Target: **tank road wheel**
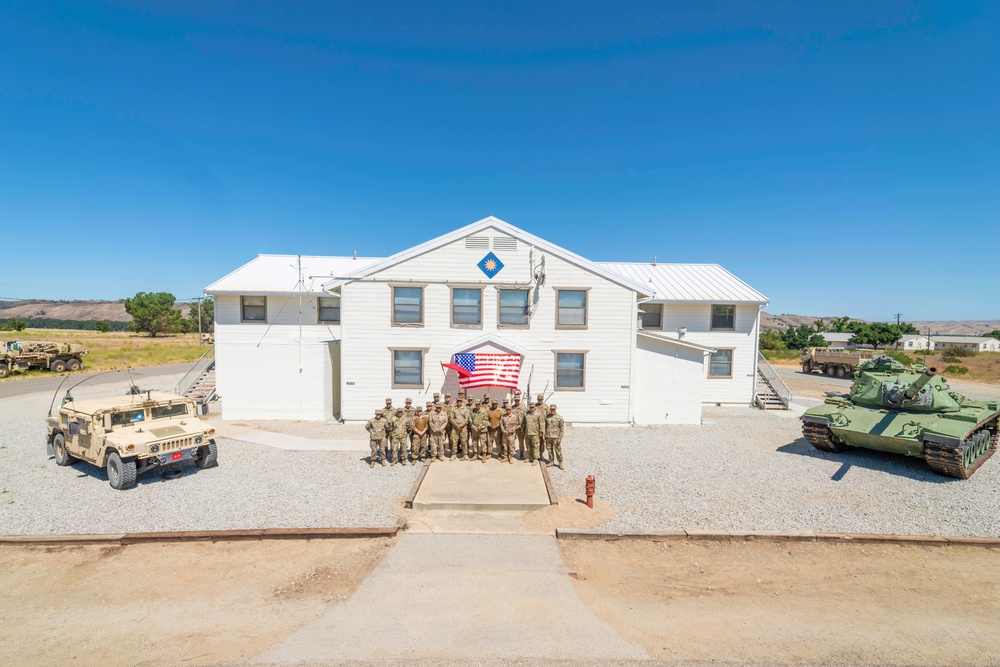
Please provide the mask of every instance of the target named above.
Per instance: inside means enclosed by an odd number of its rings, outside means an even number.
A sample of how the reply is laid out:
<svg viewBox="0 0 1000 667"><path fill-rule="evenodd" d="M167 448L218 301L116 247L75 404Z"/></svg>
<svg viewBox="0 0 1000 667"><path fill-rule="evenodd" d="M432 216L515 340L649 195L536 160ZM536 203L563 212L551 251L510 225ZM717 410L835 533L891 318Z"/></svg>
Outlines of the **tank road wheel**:
<svg viewBox="0 0 1000 667"><path fill-rule="evenodd" d="M201 469L213 467L217 465L217 446L214 441L210 441L208 445L201 447L200 456L195 461L195 465Z"/></svg>
<svg viewBox="0 0 1000 667"><path fill-rule="evenodd" d="M996 451L998 438L995 424L991 427L983 427L972 432L961 444L956 446L924 441L925 451L925 457L930 468L936 473L962 479L968 479Z"/></svg>
<svg viewBox="0 0 1000 667"><path fill-rule="evenodd" d="M806 374L811 374L812 370L812 364L810 360L806 360L802 365L802 372Z"/></svg>
<svg viewBox="0 0 1000 667"><path fill-rule="evenodd" d="M0 379L5 378L10 374L10 369L6 364L0 363Z"/></svg>
<svg viewBox="0 0 1000 667"><path fill-rule="evenodd" d="M120 456L117 451L112 451L107 462L107 472L110 485L117 490L124 490L130 488L135 485L137 477L135 459L129 459L123 460Z"/></svg>
<svg viewBox="0 0 1000 667"><path fill-rule="evenodd" d="M837 366L835 372L837 378L842 379L847 378L847 372L844 366Z"/></svg>
<svg viewBox="0 0 1000 667"><path fill-rule="evenodd" d="M66 367L65 361L60 360L54 360L51 365L50 368L52 372L60 373L64 371Z"/></svg>
<svg viewBox="0 0 1000 667"><path fill-rule="evenodd" d="M836 453L845 451L849 447L839 440L826 425L822 424L803 421L802 426L803 435L807 441L817 449L825 452Z"/></svg>
<svg viewBox="0 0 1000 667"><path fill-rule="evenodd" d="M81 367L81 362L77 359L73 358L66 361L66 369L71 372L79 370Z"/></svg>
<svg viewBox="0 0 1000 667"><path fill-rule="evenodd" d="M826 366L824 370L826 375L830 377L834 377L836 372L836 368L834 366L830 365L831 366Z"/></svg>
<svg viewBox="0 0 1000 667"><path fill-rule="evenodd" d="M53 438L53 442L55 450L55 460L58 466L71 466L78 462L78 459L69 454L67 449L64 435L61 433L57 433Z"/></svg>

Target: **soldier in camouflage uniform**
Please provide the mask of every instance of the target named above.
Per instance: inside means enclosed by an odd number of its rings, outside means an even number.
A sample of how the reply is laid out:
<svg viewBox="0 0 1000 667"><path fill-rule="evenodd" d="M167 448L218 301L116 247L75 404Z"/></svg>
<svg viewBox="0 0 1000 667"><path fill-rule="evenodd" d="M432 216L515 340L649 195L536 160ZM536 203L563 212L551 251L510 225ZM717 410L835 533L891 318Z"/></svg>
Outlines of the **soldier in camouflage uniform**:
<svg viewBox="0 0 1000 667"><path fill-rule="evenodd" d="M557 406L553 404L549 406L550 412L546 418L545 429L545 437L550 453L548 467L552 467L557 459L559 469L564 469L561 442L564 431L564 420L556 411Z"/></svg>
<svg viewBox="0 0 1000 667"><path fill-rule="evenodd" d="M491 451L495 448L497 453L497 457L500 458L500 449L502 445L501 430L501 422L504 412L497 407L497 399L492 399L490 408L487 413L489 419L488 438L487 450L488 458Z"/></svg>
<svg viewBox="0 0 1000 667"><path fill-rule="evenodd" d="M532 466L536 465L536 460L540 460L540 439L544 432L545 422L544 416L540 415L537 410L537 406L531 405L524 422L524 428L527 452Z"/></svg>
<svg viewBox="0 0 1000 667"><path fill-rule="evenodd" d="M382 409L384 418L391 421L395 413L395 409L392 405L392 398L385 398L385 405Z"/></svg>
<svg viewBox="0 0 1000 667"><path fill-rule="evenodd" d="M444 460L445 437L446 438L445 430L449 420L443 411L443 406L440 402L434 405L434 411L428 418L428 422L430 433L431 458L440 461Z"/></svg>
<svg viewBox="0 0 1000 667"><path fill-rule="evenodd" d="M549 413L549 409L544 400L544 394L537 394L537 401L535 405L537 406L537 412L543 421ZM540 445L540 456L544 456L546 452L546 445L543 432Z"/></svg>
<svg viewBox="0 0 1000 667"><path fill-rule="evenodd" d="M516 444L517 438L517 431L520 427L520 419L513 411L508 402L504 400L504 415L501 420L501 426L503 446L503 450L499 457L501 461L505 460L509 463L513 464L513 450Z"/></svg>
<svg viewBox="0 0 1000 667"><path fill-rule="evenodd" d="M394 465L398 462L402 465L406 465L406 456L407 438L410 428L410 421L404 416L402 407L396 409L396 415L391 423L389 436L390 440L391 451L395 453L395 459L390 455L390 465Z"/></svg>
<svg viewBox="0 0 1000 667"><path fill-rule="evenodd" d="M404 417L409 420L413 419L416 413L416 411L412 404L413 403L412 398L407 397L405 400L405 404L403 410ZM409 450L413 451L413 457L416 458L416 451L412 449L413 436L412 431L408 436Z"/></svg>
<svg viewBox="0 0 1000 667"><path fill-rule="evenodd" d="M469 428L470 414L469 410L465 408L463 399L460 397L457 401L457 405L453 409L449 421L451 428L450 440L451 442L452 460L458 455L460 460L466 460L469 456L468 445L469 447Z"/></svg>
<svg viewBox="0 0 1000 667"><path fill-rule="evenodd" d="M518 456L519 460L525 460L525 426L524 422L527 414L527 409L521 402L521 394L520 390L516 390L514 394L513 405L512 411L517 415L520 421L520 425L517 432L518 448Z"/></svg>
<svg viewBox="0 0 1000 667"><path fill-rule="evenodd" d="M451 401L451 394L445 392L442 410L448 419L449 422L445 429L446 437L446 446L450 445L451 433L451 426L450 422L454 405ZM453 459L455 455L455 449L453 445L451 445L450 454Z"/></svg>
<svg viewBox="0 0 1000 667"><path fill-rule="evenodd" d="M370 459L370 468L374 468L377 458L381 457L381 465L386 467L386 443L388 423L384 418L382 410L375 410L375 417L367 422L365 426L370 435L371 456Z"/></svg>
<svg viewBox="0 0 1000 667"><path fill-rule="evenodd" d="M482 407L482 402L477 398L471 415L470 426L471 435L470 444L470 448L473 453L473 460L482 460L484 463L489 457L489 448L488 439L489 421L488 410Z"/></svg>
<svg viewBox="0 0 1000 667"><path fill-rule="evenodd" d="M413 417L410 421L411 451L414 464L417 462L421 462L428 456L428 435L429 427L428 418L423 412L423 408L418 406Z"/></svg>

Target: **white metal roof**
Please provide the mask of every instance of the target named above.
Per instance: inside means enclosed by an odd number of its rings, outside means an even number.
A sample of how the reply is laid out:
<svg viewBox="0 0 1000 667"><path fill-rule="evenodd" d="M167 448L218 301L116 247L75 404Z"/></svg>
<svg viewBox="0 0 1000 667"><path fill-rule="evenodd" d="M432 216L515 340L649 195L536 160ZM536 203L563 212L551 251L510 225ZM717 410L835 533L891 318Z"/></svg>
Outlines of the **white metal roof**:
<svg viewBox="0 0 1000 667"><path fill-rule="evenodd" d="M297 289L299 278L298 255L270 255L262 254L204 289L207 294L226 294L287 295L301 292L320 295L324 294L323 284L333 278L352 275L373 264L380 262L383 258L362 258L332 256L301 256L303 289Z"/></svg>
<svg viewBox="0 0 1000 667"><path fill-rule="evenodd" d="M647 286L645 293L651 295L650 303L680 302L699 303L744 303L765 305L769 299L717 264L659 264L637 263L601 262L599 265Z"/></svg>
<svg viewBox="0 0 1000 667"><path fill-rule="evenodd" d="M955 344L968 343L980 344L986 342L997 340L991 337L974 336L952 335L931 335L930 338L934 343L951 343Z"/></svg>
<svg viewBox="0 0 1000 667"><path fill-rule="evenodd" d="M493 216L488 217L398 253L374 263L361 272L364 275L378 271L423 254L488 228L492 228L558 257L568 262L642 294L646 294L646 285L618 272L614 271L599 263L594 262L529 233ZM350 280L330 280L326 284L327 289L332 289Z"/></svg>
<svg viewBox="0 0 1000 667"><path fill-rule="evenodd" d="M821 332L820 335L828 342L849 342L854 335L853 332Z"/></svg>

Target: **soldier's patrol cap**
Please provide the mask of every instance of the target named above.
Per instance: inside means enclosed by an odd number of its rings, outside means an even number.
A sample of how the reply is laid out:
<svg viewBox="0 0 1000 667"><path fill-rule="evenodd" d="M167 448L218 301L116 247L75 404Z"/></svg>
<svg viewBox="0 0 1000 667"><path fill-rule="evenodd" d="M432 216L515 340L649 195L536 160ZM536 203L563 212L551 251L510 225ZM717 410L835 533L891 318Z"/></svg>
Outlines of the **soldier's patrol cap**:
<svg viewBox="0 0 1000 667"><path fill-rule="evenodd" d="M405 403L412 403L412 398L407 397L405 400Z"/></svg>
<svg viewBox="0 0 1000 667"><path fill-rule="evenodd" d="M533 410L538 407L537 404L530 404L529 407L529 411L532 410Z"/></svg>
<svg viewBox="0 0 1000 667"><path fill-rule="evenodd" d="M492 399L491 402L492 404L496 405L498 402L498 400L496 399Z"/></svg>
<svg viewBox="0 0 1000 667"><path fill-rule="evenodd" d="M482 404L482 400L480 399L475 399L474 402L475 405L480 405Z"/></svg>
<svg viewBox="0 0 1000 667"><path fill-rule="evenodd" d="M440 397L440 393L438 392L436 392L432 395L436 398Z"/></svg>
<svg viewBox="0 0 1000 667"><path fill-rule="evenodd" d="M418 405L416 408L416 412L418 412L418 413L423 411L423 406Z"/></svg>
<svg viewBox="0 0 1000 667"><path fill-rule="evenodd" d="M466 392L464 391L459 391L458 394L459 397L463 397L466 396Z"/></svg>
<svg viewBox="0 0 1000 667"><path fill-rule="evenodd" d="M464 397L460 395L459 396L457 399L457 402L464 402Z"/></svg>
<svg viewBox="0 0 1000 667"><path fill-rule="evenodd" d="M405 410L401 407L397 407L396 410L397 413L401 413Z"/></svg>
<svg viewBox="0 0 1000 667"><path fill-rule="evenodd" d="M502 405L505 407L509 405L509 401L504 399Z"/></svg>
<svg viewBox="0 0 1000 667"><path fill-rule="evenodd" d="M443 406L441 404L437 403L433 406L438 410L442 409Z"/></svg>
<svg viewBox="0 0 1000 667"><path fill-rule="evenodd" d="M431 407L435 404L431 401L427 401L426 403L426 407Z"/></svg>
<svg viewBox="0 0 1000 667"><path fill-rule="evenodd" d="M538 393L537 398L539 401L544 401L544 394L539 394Z"/></svg>
<svg viewBox="0 0 1000 667"><path fill-rule="evenodd" d="M556 410L557 406L554 404L549 405L550 411L552 411Z"/></svg>
<svg viewBox="0 0 1000 667"><path fill-rule="evenodd" d="M451 394L450 393L446 393L444 394L445 398L450 398L451 396Z"/></svg>
<svg viewBox="0 0 1000 667"><path fill-rule="evenodd" d="M378 409L374 411L377 416L382 416L383 414L383 410L379 409Z"/></svg>
<svg viewBox="0 0 1000 667"><path fill-rule="evenodd" d="M386 403L390 403L392 402L392 398L386 398L385 401Z"/></svg>
<svg viewBox="0 0 1000 667"><path fill-rule="evenodd" d="M505 402L503 407L504 407L505 410L512 410L512 408L509 404Z"/></svg>

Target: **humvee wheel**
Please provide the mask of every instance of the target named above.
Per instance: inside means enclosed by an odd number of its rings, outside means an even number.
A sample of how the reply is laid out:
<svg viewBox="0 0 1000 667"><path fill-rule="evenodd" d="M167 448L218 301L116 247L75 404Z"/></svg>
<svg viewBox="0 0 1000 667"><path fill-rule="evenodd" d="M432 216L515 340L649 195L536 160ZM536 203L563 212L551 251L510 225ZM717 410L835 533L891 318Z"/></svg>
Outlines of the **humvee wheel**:
<svg viewBox="0 0 1000 667"><path fill-rule="evenodd" d="M53 438L53 442L55 450L55 460L58 466L71 466L78 462L78 459L69 454L66 446L64 434L58 433Z"/></svg>
<svg viewBox="0 0 1000 667"><path fill-rule="evenodd" d="M810 374L812 370L812 366L811 361L807 361L802 364L802 372L806 374Z"/></svg>
<svg viewBox="0 0 1000 667"><path fill-rule="evenodd" d="M66 367L65 362L61 360L53 361L50 367L51 371L58 373L63 372Z"/></svg>
<svg viewBox="0 0 1000 667"><path fill-rule="evenodd" d="M962 479L968 479L996 450L998 437L996 429L984 427L973 432L958 446L935 443L925 441L925 458L930 468L936 473Z"/></svg>
<svg viewBox="0 0 1000 667"><path fill-rule="evenodd" d="M134 459L123 460L120 456L117 451L112 451L107 462L107 472L110 484L114 489L123 490L130 488L136 484L136 465Z"/></svg>
<svg viewBox="0 0 1000 667"><path fill-rule="evenodd" d="M847 372L844 366L837 366L836 369L836 377L842 379L847 378Z"/></svg>
<svg viewBox="0 0 1000 667"><path fill-rule="evenodd" d="M10 370L6 364L0 364L0 378L5 378L9 375L10 371Z"/></svg>
<svg viewBox="0 0 1000 667"><path fill-rule="evenodd" d="M210 441L209 444L201 448L200 456L195 461L195 465L201 469L213 467L217 465L217 446L214 441Z"/></svg>
<svg viewBox="0 0 1000 667"><path fill-rule="evenodd" d="M76 371L81 368L81 364L79 360L74 358L67 361L66 364L66 369L70 371Z"/></svg>
<svg viewBox="0 0 1000 667"><path fill-rule="evenodd" d="M826 425L802 421L802 433L806 440L817 449L826 452L835 453L842 452L848 449L848 445L841 443Z"/></svg>

